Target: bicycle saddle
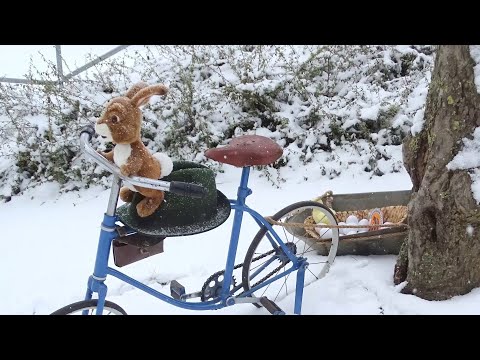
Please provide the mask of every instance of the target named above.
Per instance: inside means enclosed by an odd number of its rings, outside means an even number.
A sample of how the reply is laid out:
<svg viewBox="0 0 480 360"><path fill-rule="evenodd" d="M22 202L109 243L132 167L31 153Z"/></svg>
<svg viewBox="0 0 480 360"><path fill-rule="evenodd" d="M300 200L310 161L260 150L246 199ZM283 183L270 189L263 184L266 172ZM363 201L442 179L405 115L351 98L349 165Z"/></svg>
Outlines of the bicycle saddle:
<svg viewBox="0 0 480 360"><path fill-rule="evenodd" d="M232 165L238 167L243 167L257 165L265 165L272 164L282 156L283 152L282 148L275 142L267 137L256 135L243 135L231 140L226 146L210 149L205 152L206 157L219 162Z"/></svg>

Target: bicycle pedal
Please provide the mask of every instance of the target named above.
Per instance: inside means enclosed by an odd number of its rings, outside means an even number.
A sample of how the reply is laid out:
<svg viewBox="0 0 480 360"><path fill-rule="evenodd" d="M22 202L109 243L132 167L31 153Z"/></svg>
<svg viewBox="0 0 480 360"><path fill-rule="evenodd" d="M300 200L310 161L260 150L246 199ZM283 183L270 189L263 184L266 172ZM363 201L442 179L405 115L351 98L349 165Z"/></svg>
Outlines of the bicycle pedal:
<svg viewBox="0 0 480 360"><path fill-rule="evenodd" d="M186 294L185 287L175 280L172 280L170 284L170 288L171 296L175 299L179 300L183 300L182 297L183 296Z"/></svg>
<svg viewBox="0 0 480 360"><path fill-rule="evenodd" d="M262 297L260 300L260 302L264 307L266 309L273 315L285 315L285 312L276 304L272 301L270 300L266 297Z"/></svg>

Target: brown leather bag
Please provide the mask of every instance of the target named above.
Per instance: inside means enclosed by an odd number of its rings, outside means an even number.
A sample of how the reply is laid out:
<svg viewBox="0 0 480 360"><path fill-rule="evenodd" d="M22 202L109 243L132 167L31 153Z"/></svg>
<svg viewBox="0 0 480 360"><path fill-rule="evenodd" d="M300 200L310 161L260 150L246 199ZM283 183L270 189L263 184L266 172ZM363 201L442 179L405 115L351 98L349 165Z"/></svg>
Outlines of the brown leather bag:
<svg viewBox="0 0 480 360"><path fill-rule="evenodd" d="M144 259L164 252L163 244L165 237L152 237L137 233L132 235L118 238L112 242L114 262L117 267L122 267Z"/></svg>

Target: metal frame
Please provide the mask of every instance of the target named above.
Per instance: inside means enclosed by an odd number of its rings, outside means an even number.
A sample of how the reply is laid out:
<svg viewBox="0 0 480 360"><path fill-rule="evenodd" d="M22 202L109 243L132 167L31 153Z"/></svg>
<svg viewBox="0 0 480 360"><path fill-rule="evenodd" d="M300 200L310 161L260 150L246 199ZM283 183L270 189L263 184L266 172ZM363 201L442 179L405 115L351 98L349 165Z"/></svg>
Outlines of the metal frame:
<svg viewBox="0 0 480 360"><path fill-rule="evenodd" d="M56 54L57 74L57 81L52 81L38 80L32 79L32 80L16 78L2 77L0 78L0 82L37 85L56 84L62 86L64 82L68 80L102 61L127 48L130 45L121 45L116 47L111 50L80 67L68 74L64 76L63 69L63 59L61 53L61 45L55 45Z"/></svg>
<svg viewBox="0 0 480 360"><path fill-rule="evenodd" d="M121 174L118 167L105 159L88 144L89 134L81 133L81 144L82 150L100 165L113 173L114 177L107 209L102 223L93 274L88 279L85 300L91 300L94 293L98 293L98 302L96 314L102 314L108 289L104 282L108 275L115 277L161 300L178 307L191 310L213 310L241 303L258 303L262 299L251 296L255 291L293 272L298 270L297 275L294 314L301 314L301 306L302 302L305 270L308 264L305 258L296 257L280 238L271 225L264 217L254 210L248 207L245 203L246 198L253 193L248 187L250 167L243 168L239 187L237 193L237 198L229 200L231 207L235 210L222 288L219 299L202 302L190 302L179 300L164 294L144 284L121 272L108 266L112 241L118 237L116 231L116 223L118 219L115 212L122 180L131 184L168 191L169 187L168 182L138 177L132 178L126 177ZM244 212L248 213L260 227L266 227L271 241L279 245L292 263L289 269L246 291L235 297L232 297L231 286L235 260ZM134 230L129 229L133 234Z"/></svg>

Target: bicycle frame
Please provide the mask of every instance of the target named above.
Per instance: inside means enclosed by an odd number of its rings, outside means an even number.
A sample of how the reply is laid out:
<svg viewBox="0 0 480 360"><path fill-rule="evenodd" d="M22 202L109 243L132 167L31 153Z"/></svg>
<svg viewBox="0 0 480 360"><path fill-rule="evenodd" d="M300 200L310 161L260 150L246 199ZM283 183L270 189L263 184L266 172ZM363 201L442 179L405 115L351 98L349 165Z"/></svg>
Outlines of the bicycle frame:
<svg viewBox="0 0 480 360"><path fill-rule="evenodd" d="M115 269L108 266L112 241L118 237L116 230L116 222L119 220L115 214L122 180L119 175L114 176L107 209L102 222L93 274L88 279L85 300L91 300L94 292L98 294L97 315L102 313L108 289L105 281L108 275L115 277L161 300L178 307L191 310L214 310L239 303L258 302L256 298L250 294L278 279L298 270L297 275L294 313L300 315L303 294L304 276L305 270L308 264L305 258L298 258L283 242L267 220L257 212L246 205L245 200L253 192L248 186L250 167L243 167L241 178L237 193L237 199L229 200L231 207L234 211L234 216L226 264L222 289L218 299L201 302L190 302L175 299L152 288ZM233 273L243 217L244 212L249 213L259 226L267 228L267 236L274 247L279 246L293 264L289 269L246 291L235 297L231 296L232 277ZM128 229L129 234L134 234L136 230ZM269 266L267 262L263 267Z"/></svg>

